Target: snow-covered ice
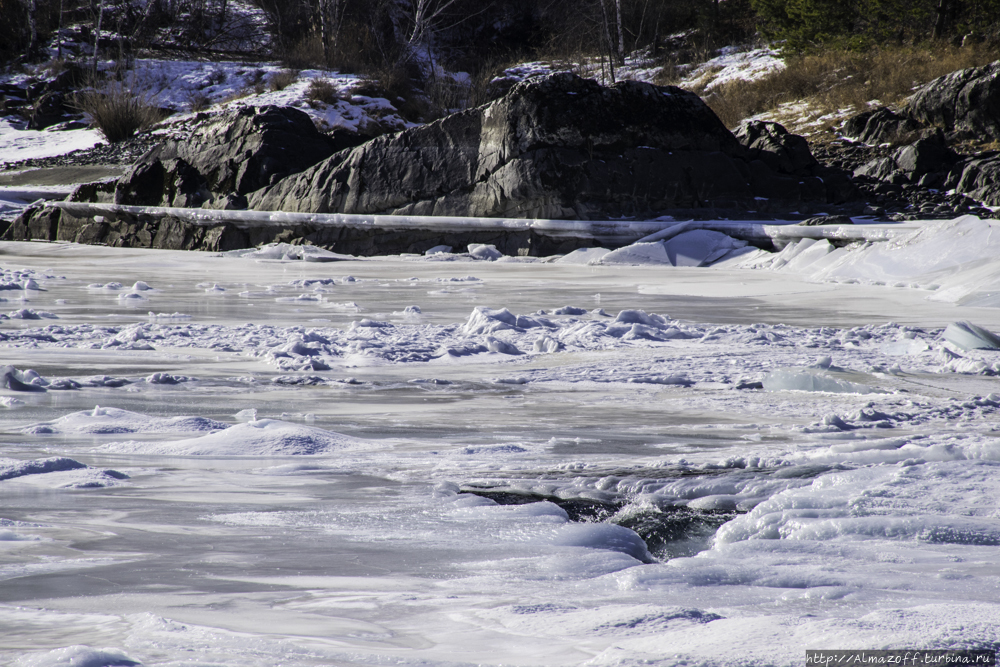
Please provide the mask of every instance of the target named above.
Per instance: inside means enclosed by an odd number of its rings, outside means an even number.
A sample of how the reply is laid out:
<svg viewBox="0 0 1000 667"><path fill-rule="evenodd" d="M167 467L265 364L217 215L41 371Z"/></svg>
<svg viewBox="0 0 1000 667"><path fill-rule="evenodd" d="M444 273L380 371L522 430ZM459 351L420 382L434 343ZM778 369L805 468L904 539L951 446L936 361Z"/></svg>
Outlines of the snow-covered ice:
<svg viewBox="0 0 1000 667"><path fill-rule="evenodd" d="M798 665L810 648L996 648L1000 477L1000 353L990 343L1000 330L1000 311L989 298L998 271L988 221L923 222L915 235L838 247L826 239L794 241L778 254L746 249L714 231L607 252L589 249L547 262L447 254L314 262L281 246L224 255L53 244L0 243L4 311L38 315L0 320L4 386L0 390L0 660L24 667L59 665L579 665ZM147 299L139 310L118 297L126 293Z"/></svg>

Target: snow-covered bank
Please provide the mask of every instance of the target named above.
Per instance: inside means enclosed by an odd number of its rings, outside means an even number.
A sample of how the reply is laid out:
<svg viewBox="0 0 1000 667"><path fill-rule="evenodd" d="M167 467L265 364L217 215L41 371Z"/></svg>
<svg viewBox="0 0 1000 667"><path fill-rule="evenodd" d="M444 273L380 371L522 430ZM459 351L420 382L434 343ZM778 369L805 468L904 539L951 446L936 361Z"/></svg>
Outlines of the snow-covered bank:
<svg viewBox="0 0 1000 667"><path fill-rule="evenodd" d="M796 273L814 280L914 288L933 292L928 298L932 300L981 307L1000 307L1000 263L996 259L1000 250L1000 240L994 238L1000 222L964 216L953 220L925 224L906 235L901 235L884 244L873 244L858 248L836 248L827 241L820 239L805 239L788 245L777 255L757 254L734 261L730 266Z"/></svg>

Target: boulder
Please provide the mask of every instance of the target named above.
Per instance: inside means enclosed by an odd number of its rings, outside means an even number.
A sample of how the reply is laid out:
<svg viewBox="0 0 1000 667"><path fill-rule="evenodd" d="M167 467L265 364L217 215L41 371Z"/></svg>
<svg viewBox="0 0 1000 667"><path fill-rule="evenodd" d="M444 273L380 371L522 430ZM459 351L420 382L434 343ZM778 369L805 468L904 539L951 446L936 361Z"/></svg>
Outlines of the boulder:
<svg viewBox="0 0 1000 667"><path fill-rule="evenodd" d="M43 94L32 106L28 120L27 130L42 130L66 121L68 117L74 117L72 108L63 92L55 91Z"/></svg>
<svg viewBox="0 0 1000 667"><path fill-rule="evenodd" d="M909 101L909 113L916 120L927 125L936 125L947 131L954 131L969 136L1000 139L1000 61L984 66L957 71L934 80L918 89Z"/></svg>
<svg viewBox="0 0 1000 667"><path fill-rule="evenodd" d="M885 107L879 107L872 110L863 112L850 118L845 122L842 133L845 137L871 145L879 145L885 143L894 143L914 132L918 131L920 127L913 119L895 112Z"/></svg>
<svg viewBox="0 0 1000 667"><path fill-rule="evenodd" d="M911 182L917 182L925 175L938 172L945 172L958 160L958 156L948 148L942 134L938 131L918 140L911 145L903 146L895 153L894 158L899 170L906 174Z"/></svg>
<svg viewBox="0 0 1000 667"><path fill-rule="evenodd" d="M910 183L933 186L943 183L952 167L959 159L958 155L949 149L942 134L938 131L927 133L925 137L919 139L912 144L900 147L892 156L877 158L856 169L854 173L855 177L864 176L877 180L899 185Z"/></svg>
<svg viewBox="0 0 1000 667"><path fill-rule="evenodd" d="M971 159L960 165L961 170L955 190L989 206L1000 206L1000 155L994 153Z"/></svg>
<svg viewBox="0 0 1000 667"><path fill-rule="evenodd" d="M190 136L166 141L152 148L118 181L115 192L115 203L130 205L197 207L221 200L231 201L309 167L327 158L335 152L336 142L317 130L306 113L290 107L247 107L225 113L197 126Z"/></svg>
<svg viewBox="0 0 1000 667"><path fill-rule="evenodd" d="M786 174L811 174L810 170L819 164L810 151L807 141L801 136L789 133L783 126L775 122L759 121L746 121L734 131L735 137L747 148L750 160L761 160L774 171Z"/></svg>
<svg viewBox="0 0 1000 667"><path fill-rule="evenodd" d="M782 202L802 209L801 202L827 203L827 192L819 178L782 176L758 160L761 169L753 170L746 150L699 97L678 88L626 81L607 87L566 72L519 82L501 99L395 135L384 135L351 150L339 152L318 165L248 196L251 209L296 212L578 219L596 219L695 209L766 209L753 183L756 179ZM777 133L768 144L794 169L809 161L796 143Z"/></svg>

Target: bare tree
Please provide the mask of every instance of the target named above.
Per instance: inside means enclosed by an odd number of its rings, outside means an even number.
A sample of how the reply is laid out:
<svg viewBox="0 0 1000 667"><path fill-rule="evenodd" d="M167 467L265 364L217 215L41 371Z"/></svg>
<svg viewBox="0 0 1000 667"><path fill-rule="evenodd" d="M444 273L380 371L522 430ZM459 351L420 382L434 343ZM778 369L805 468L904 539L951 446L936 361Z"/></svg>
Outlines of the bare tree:
<svg viewBox="0 0 1000 667"><path fill-rule="evenodd" d="M324 61L329 65L331 61L332 53L336 48L347 2L343 0L318 0L318 12Z"/></svg>
<svg viewBox="0 0 1000 667"><path fill-rule="evenodd" d="M410 48L414 48L430 39L444 14L450 7L456 4L459 0L410 0L408 12L412 25L407 43Z"/></svg>

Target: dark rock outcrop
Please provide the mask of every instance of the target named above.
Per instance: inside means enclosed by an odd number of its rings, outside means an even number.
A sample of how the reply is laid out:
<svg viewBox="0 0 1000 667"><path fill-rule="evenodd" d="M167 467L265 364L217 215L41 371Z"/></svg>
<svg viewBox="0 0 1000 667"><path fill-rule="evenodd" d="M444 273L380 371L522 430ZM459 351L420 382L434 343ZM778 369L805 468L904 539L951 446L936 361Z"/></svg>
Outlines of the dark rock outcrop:
<svg viewBox="0 0 1000 667"><path fill-rule="evenodd" d="M948 148L943 136L940 132L930 133L912 144L899 147L891 157L878 158L858 168L855 172L855 176L867 176L874 179L895 184L914 183L926 187L939 188L944 184L953 165L959 161L959 156Z"/></svg>
<svg viewBox="0 0 1000 667"><path fill-rule="evenodd" d="M984 66L957 71L934 80L918 89L909 101L909 113L917 122L940 127L946 131L959 133L971 137L1000 139L1000 61Z"/></svg>
<svg viewBox="0 0 1000 667"><path fill-rule="evenodd" d="M506 96L482 107L452 115L431 124L375 139L349 151L343 151L310 169L249 196L251 209L297 212L577 219L597 219L683 210L787 210L823 206L850 198L850 188L832 190L803 167L810 164L808 150L785 133L771 136L757 154L774 162L781 174L761 159L753 159L699 97L680 89L627 81L606 87L566 72L518 83Z"/></svg>
<svg viewBox="0 0 1000 667"><path fill-rule="evenodd" d="M945 187L952 186L955 190L990 206L1000 206L1000 155L995 152L991 152L966 160L958 165L952 170L949 180L945 182Z"/></svg>
<svg viewBox="0 0 1000 667"><path fill-rule="evenodd" d="M775 122L759 121L749 121L740 125L734 132L735 137L748 149L748 157L752 160L760 160L776 173L797 174L807 173L819 164L811 152L807 142L803 137L789 133L783 126Z"/></svg>
<svg viewBox="0 0 1000 667"><path fill-rule="evenodd" d="M863 112L850 118L845 122L842 133L845 137L871 145L877 145L885 143L896 143L920 129L919 124L909 117L895 112L885 107L879 107L872 110Z"/></svg>
<svg viewBox="0 0 1000 667"><path fill-rule="evenodd" d="M334 141L316 129L308 115L294 107L245 107L211 119L186 138L165 141L147 152L118 182L115 193L115 203L131 205L197 207L206 205L216 207L233 206L240 197L307 168L329 157L335 150Z"/></svg>

